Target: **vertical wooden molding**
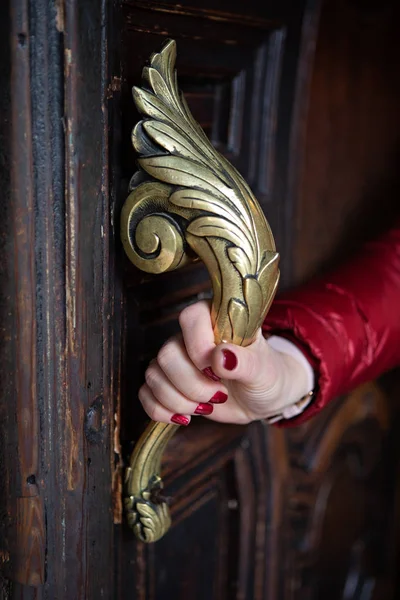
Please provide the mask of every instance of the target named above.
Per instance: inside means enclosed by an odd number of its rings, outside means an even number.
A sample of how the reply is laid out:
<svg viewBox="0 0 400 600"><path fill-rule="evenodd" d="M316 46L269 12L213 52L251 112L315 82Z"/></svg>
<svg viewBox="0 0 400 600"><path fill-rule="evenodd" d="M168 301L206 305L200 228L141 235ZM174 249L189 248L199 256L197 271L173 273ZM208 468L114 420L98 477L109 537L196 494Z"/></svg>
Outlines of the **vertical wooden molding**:
<svg viewBox="0 0 400 600"><path fill-rule="evenodd" d="M3 383L0 407L0 476L5 481L0 493L0 566L12 582L9 592L21 598L112 598L114 589L113 536L111 473L113 465L114 392L117 396L120 376L112 377L119 358L119 344L113 349L113 300L114 278L109 276L113 250L108 169L108 16L115 8L105 0L57 0L8 0L2 10L5 54L13 72L0 71L4 84L0 100L6 116L0 126L0 139L5 141L0 150L0 180L3 186L0 244L3 262L0 266L1 355Z"/></svg>
<svg viewBox="0 0 400 600"><path fill-rule="evenodd" d="M36 301L34 183L33 171L30 55L29 20L29 3L24 0L19 0L11 4L11 45L12 51L11 92L11 154L12 158L11 179L12 229L13 250L9 249L13 266L15 291L12 313L14 328L12 342L14 353L14 400L16 422L16 442L17 454L14 465L18 471L10 489L11 520L9 530L10 556L9 577L25 585L38 586L44 582L45 533L43 501L37 484L39 464L39 412L36 379L37 366L36 344ZM11 471L13 467L10 463L8 477L13 478Z"/></svg>

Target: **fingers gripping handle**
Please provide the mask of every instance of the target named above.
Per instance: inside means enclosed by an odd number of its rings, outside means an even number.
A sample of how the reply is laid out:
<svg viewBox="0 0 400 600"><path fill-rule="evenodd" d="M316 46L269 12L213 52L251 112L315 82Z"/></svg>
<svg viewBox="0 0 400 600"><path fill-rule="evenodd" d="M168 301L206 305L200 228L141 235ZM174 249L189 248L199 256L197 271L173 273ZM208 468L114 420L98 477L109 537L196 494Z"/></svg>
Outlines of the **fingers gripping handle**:
<svg viewBox="0 0 400 600"><path fill-rule="evenodd" d="M170 39L160 52L152 55L149 66L143 69L143 88L133 88L134 101L143 118L132 131L132 141L138 156L139 169L131 180L130 193L122 209L121 222L121 238L128 257L139 268L150 273L160 273L179 268L198 258L206 264L213 286L212 319L216 343L229 342L244 346L250 344L264 319L275 293L279 278L279 258L268 222L250 188L233 166L215 150L192 115L177 85L175 68L176 44ZM126 476L126 493L125 504L129 523L139 538L146 542L155 541L164 535L170 525L169 509L161 494L162 484L160 473L162 452L178 426L170 424L151 423L135 447Z"/></svg>

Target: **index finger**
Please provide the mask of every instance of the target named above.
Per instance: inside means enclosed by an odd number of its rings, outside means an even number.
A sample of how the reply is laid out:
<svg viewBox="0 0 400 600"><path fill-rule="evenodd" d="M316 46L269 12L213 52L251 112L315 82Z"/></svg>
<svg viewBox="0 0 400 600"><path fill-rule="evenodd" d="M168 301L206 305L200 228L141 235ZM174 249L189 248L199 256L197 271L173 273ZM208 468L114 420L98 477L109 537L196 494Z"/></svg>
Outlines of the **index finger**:
<svg viewBox="0 0 400 600"><path fill-rule="evenodd" d="M211 319L210 304L204 300L185 308L180 315L179 320L186 349L190 359L201 372L211 365L211 354L215 347L214 336Z"/></svg>

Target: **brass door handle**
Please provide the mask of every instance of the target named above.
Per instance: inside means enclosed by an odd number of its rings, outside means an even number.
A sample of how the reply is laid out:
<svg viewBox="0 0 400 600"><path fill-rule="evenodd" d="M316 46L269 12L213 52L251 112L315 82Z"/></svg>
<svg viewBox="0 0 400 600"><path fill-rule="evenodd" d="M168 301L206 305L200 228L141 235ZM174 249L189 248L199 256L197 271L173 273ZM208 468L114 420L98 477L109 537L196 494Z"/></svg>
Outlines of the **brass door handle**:
<svg viewBox="0 0 400 600"><path fill-rule="evenodd" d="M213 285L212 317L216 343L231 342L244 346L249 344L263 321L274 296L279 278L279 258L268 222L248 185L237 171L211 144L202 129L192 116L183 96L178 89L175 68L176 42L170 39L160 52L151 56L150 66L143 69L143 88L133 87L134 102L144 118L134 127L131 140L138 155L139 169L132 179L129 195L122 209L121 222L121 238L128 257L138 268L151 273L159 273L176 269L199 257L206 265ZM177 425L152 422L136 444L126 474L125 506L128 522L139 539L146 542L156 541L164 535L171 523L168 506L159 493L162 487L160 472L162 454L166 445L177 429Z"/></svg>

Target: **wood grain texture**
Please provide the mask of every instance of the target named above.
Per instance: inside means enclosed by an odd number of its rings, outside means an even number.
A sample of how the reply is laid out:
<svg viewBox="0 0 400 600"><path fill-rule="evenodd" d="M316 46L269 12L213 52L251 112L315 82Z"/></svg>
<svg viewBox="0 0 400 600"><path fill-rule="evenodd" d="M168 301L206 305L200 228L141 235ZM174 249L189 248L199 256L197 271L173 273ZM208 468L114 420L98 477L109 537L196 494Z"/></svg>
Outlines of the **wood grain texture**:
<svg viewBox="0 0 400 600"><path fill-rule="evenodd" d="M2 383L1 435L2 441L2 500L1 513L2 529L1 544L2 566L6 575L22 584L37 585L43 583L45 547L43 498L37 483L39 474L39 411L36 360L37 335L35 318L37 309L36 300L34 194L32 183L33 169L32 122L31 113L22 109L30 100L30 63L29 26L27 5L14 5L3 14L7 30L2 32L10 47L3 54L7 65L3 68L5 112L2 153L2 172L4 217L1 234L3 263L1 275L2 285L1 313ZM4 79L5 72L10 79Z"/></svg>
<svg viewBox="0 0 400 600"><path fill-rule="evenodd" d="M0 42L2 59L0 63L0 109L4 117L0 122L0 183L2 191L2 205L4 229L0 230L0 251L3 258L0 262L0 341L0 358L2 366L9 374L13 372L13 350L11 341L13 329L13 322L10 318L10 302L7 297L12 295L13 285L11 261L5 259L10 247L10 240L7 232L12 225L10 177L11 169L11 154L10 150L11 138L11 79L12 57L9 35L11 18L9 8L3 12L0 21ZM10 565L10 510L12 486L10 469L16 470L15 461L15 453L11 458L10 446L15 449L15 427L11 430L11 424L13 420L13 409L9 403L0 402L0 466L0 477L2 484L0 488L0 596L1 600L9 600L11 592L11 585L5 574ZM13 377L1 374L2 396L8 398L13 397Z"/></svg>
<svg viewBox="0 0 400 600"><path fill-rule="evenodd" d="M2 468L5 474L1 506L3 571L13 583L3 585L5 598L89 598L112 597L114 572L111 566L113 526L111 481L118 491L121 465L115 460L114 401L118 395L119 345L113 345L113 334L119 336L119 317L113 318L115 276L109 277L115 266L108 250L113 243L111 234L108 159L108 65L106 30L108 7L105 3L54 3L46 0L30 3L20 0L10 3L12 19L8 20L8 3L4 4L5 41L10 44L9 65L2 71L5 82L2 103L12 102L3 131L7 160L2 162L3 193L1 235L4 252L2 264L2 341L4 386L2 390ZM8 167L12 181L3 173Z"/></svg>
<svg viewBox="0 0 400 600"><path fill-rule="evenodd" d="M60 341L63 351L56 356L62 361L56 372L62 383L54 396L47 396L46 414L53 416L47 435L46 454L54 484L49 488L48 505L54 519L48 523L48 565L46 591L47 597L83 598L112 597L114 572L110 567L113 535L111 483L114 457L114 401L111 371L115 366L110 322L113 309L113 281L108 278L112 265L109 254L111 209L108 191L108 128L106 99L108 64L106 40L107 7L105 3L91 2L79 3L71 1L64 5L63 61L60 76L64 91L63 119L65 152L61 165L65 170L64 193L60 199L60 224L65 232L57 254L48 253L49 270L54 273L54 258L61 268L55 272L62 277L59 296L49 295L50 331L53 341L50 347L55 349ZM48 233L43 237L46 242L57 243L56 235L51 241ZM61 337L53 327L53 322L62 328ZM119 329L116 318L115 333Z"/></svg>
<svg viewBox="0 0 400 600"><path fill-rule="evenodd" d="M44 583L45 575L45 526L43 516L44 512L43 499L39 497L16 498L16 532L15 547L13 550L15 565L14 579L21 584L37 587Z"/></svg>

